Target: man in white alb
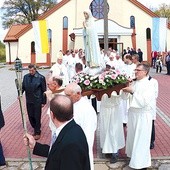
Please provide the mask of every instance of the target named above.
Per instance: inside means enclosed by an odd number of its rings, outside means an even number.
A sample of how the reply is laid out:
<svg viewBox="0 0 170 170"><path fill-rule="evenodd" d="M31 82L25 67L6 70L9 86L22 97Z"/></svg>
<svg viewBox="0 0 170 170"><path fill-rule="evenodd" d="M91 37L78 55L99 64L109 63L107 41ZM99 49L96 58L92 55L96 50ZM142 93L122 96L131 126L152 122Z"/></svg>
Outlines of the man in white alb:
<svg viewBox="0 0 170 170"><path fill-rule="evenodd" d="M144 168L145 169L151 165L150 143L151 138L152 120L153 117L152 113L154 112L155 106L155 90L152 85L148 79L148 75L150 67L149 64L141 63L142 64L138 64L135 70L136 81L133 81L128 87L124 88L123 87L123 92L122 97L130 98L130 103L128 111L127 135L126 146L126 153L129 158L130 156L130 161L129 165L131 168L140 169Z"/></svg>
<svg viewBox="0 0 170 170"><path fill-rule="evenodd" d="M89 156L90 160L91 170L94 170L93 155L93 148L95 133L97 126L97 116L95 111L90 102L86 97L82 97L81 94L81 89L79 85L75 83L69 83L71 84L67 85L64 91L67 96L69 96L73 103L74 117L75 122L79 125L80 125L84 132L87 139L88 144L89 148Z"/></svg>
<svg viewBox="0 0 170 170"><path fill-rule="evenodd" d="M57 55L57 62L52 66L50 70L52 78L53 77L57 76L60 77L63 81L63 85L61 86L65 86L69 83L69 79L67 69L65 65L63 63L63 56L62 52L59 52Z"/></svg>

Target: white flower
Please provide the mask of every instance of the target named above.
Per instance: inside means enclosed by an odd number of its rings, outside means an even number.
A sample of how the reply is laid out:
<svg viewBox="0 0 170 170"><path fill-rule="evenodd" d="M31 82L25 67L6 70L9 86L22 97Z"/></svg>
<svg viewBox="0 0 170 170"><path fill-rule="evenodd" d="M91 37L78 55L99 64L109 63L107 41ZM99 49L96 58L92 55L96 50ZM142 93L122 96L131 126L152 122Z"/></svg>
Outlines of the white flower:
<svg viewBox="0 0 170 170"><path fill-rule="evenodd" d="M104 81L101 79L99 81L100 84L103 84Z"/></svg>

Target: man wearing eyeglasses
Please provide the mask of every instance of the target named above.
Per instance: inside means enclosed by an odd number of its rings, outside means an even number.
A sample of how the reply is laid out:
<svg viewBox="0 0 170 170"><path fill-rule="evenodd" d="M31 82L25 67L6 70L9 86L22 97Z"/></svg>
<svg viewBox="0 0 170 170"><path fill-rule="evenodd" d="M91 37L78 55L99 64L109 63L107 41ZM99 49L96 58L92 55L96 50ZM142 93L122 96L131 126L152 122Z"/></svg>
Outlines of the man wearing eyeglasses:
<svg viewBox="0 0 170 170"><path fill-rule="evenodd" d="M130 156L130 161L129 165L131 168L140 169L145 169L151 165L150 143L151 138L152 120L152 113L154 112L155 106L155 89L152 87L152 83L148 80L148 75L150 68L149 64L145 63L141 63L139 64L138 64L135 70L136 81L133 81L128 87L124 88L123 89L123 97L130 98L130 104L128 112L127 134L126 149L126 153L129 158Z"/></svg>

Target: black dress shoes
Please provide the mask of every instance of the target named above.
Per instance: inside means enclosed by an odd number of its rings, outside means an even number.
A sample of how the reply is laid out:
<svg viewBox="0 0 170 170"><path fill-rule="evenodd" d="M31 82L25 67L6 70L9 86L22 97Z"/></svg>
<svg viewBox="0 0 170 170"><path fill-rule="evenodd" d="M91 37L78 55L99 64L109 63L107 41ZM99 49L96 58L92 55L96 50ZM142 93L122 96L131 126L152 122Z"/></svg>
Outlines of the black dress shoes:
<svg viewBox="0 0 170 170"><path fill-rule="evenodd" d="M105 158L108 159L110 159L112 156L112 154L110 153L106 154L105 153Z"/></svg>
<svg viewBox="0 0 170 170"><path fill-rule="evenodd" d="M116 163L118 160L118 153L113 153L111 158L110 161L111 164Z"/></svg>
<svg viewBox="0 0 170 170"><path fill-rule="evenodd" d="M6 166L6 163L0 163L0 166Z"/></svg>

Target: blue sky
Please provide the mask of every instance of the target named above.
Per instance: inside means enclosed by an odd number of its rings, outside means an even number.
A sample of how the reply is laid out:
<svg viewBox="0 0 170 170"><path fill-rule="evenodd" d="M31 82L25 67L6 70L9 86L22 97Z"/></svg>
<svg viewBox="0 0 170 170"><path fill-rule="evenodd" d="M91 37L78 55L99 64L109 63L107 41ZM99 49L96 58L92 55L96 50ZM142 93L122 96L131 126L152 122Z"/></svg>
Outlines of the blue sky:
<svg viewBox="0 0 170 170"><path fill-rule="evenodd" d="M159 4L166 3L166 4L170 5L170 0L137 0L146 6L150 8L150 7L155 8L159 6ZM1 18L0 19L0 41L3 41L5 35L7 31L8 30L3 30L1 24L2 26ZM4 0L0 0L0 8L3 4ZM2 13L0 10L0 17L2 14Z"/></svg>

